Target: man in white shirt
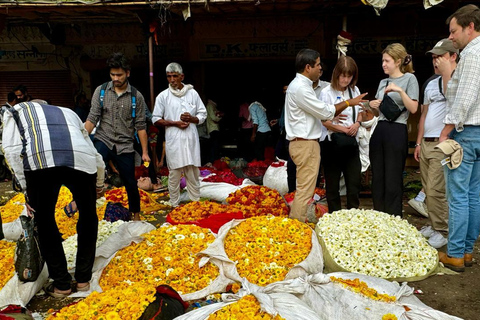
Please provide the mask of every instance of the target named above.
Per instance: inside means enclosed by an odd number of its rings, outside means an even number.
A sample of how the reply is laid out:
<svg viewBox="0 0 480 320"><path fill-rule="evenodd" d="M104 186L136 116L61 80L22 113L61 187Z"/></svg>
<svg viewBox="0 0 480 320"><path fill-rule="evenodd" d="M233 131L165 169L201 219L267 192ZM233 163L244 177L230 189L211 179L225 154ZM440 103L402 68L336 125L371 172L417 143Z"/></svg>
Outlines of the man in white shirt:
<svg viewBox="0 0 480 320"><path fill-rule="evenodd" d="M170 63L166 68L167 79L169 82L169 87L160 93L156 98L152 121L156 126L160 125L165 127L165 143L166 157L169 170L169 178L168 187L172 206L178 206L180 199L180 181L182 172L186 178L188 195L192 201L198 201L200 198L199 167L201 166L200 145L196 124L202 124L205 120L207 116L207 111L198 93L194 90L192 85L182 83L184 76L182 67L177 63Z"/></svg>
<svg viewBox="0 0 480 320"><path fill-rule="evenodd" d="M458 49L454 48L452 41L448 39L443 39L436 44L433 49L427 52L431 54L434 67L435 75L428 79L424 86L424 98L422 104L422 113L419 122L418 132L415 150L414 157L420 163L420 167L422 184L426 197L426 202L429 214L430 225L422 228L420 232L429 239L429 244L437 249L447 244L448 224L448 207L445 192L445 183L444 174L441 162L445 157L442 151L434 148L438 143L440 134L444 126L443 121L445 117L446 107L447 102L444 95L443 84L443 80L441 76L441 71L435 64L437 57L444 57L448 62L448 73L456 69L456 61L458 57Z"/></svg>
<svg viewBox="0 0 480 320"><path fill-rule="evenodd" d="M289 148L290 155L297 167L297 185L295 197L291 208L290 217L305 222L308 203L314 193L320 162L320 148L318 140L320 138L322 129L321 120L330 120L349 106L359 104L366 93L355 98L341 102L334 106L326 104L318 99L313 88L313 81L319 80L320 72L320 53L311 49L303 49L297 54L295 65L297 74L288 87L285 102L285 120L286 138L290 141Z"/></svg>

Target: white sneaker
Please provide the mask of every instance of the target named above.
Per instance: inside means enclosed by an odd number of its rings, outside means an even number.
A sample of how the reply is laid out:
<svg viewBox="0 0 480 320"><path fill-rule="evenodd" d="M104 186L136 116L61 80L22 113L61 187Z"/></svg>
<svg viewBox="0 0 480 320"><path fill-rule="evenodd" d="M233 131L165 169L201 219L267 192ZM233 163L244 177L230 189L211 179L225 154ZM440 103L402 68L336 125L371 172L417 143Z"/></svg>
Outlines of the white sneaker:
<svg viewBox="0 0 480 320"><path fill-rule="evenodd" d="M425 226L421 228L419 232L426 238L429 238L434 235L436 231L430 226Z"/></svg>
<svg viewBox="0 0 480 320"><path fill-rule="evenodd" d="M408 203L411 207L423 216L427 218L428 218L428 210L426 204L423 202L414 199L414 198L410 200L409 199Z"/></svg>
<svg viewBox="0 0 480 320"><path fill-rule="evenodd" d="M448 241L447 240L440 232L436 231L434 231L434 234L429 238L428 243L433 247L437 249L438 249L446 245Z"/></svg>

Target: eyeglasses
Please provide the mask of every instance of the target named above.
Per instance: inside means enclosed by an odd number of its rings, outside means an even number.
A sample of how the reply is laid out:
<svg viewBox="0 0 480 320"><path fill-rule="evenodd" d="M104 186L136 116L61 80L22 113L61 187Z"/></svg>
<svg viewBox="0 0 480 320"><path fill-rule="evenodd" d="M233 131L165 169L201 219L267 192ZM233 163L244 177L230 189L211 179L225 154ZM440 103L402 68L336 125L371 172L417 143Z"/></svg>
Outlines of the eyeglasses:
<svg viewBox="0 0 480 320"><path fill-rule="evenodd" d="M167 78L177 78L180 76L176 74L173 75L167 75Z"/></svg>

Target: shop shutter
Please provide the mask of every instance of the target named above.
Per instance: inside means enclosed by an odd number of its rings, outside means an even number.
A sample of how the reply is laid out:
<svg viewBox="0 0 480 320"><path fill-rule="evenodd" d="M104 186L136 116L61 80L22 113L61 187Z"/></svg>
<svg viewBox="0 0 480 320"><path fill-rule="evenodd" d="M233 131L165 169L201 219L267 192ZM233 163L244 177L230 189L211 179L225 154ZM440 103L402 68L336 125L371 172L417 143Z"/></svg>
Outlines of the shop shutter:
<svg viewBox="0 0 480 320"><path fill-rule="evenodd" d="M6 72L0 72L0 105L4 104L7 99L7 94L15 87L20 84L22 84L26 86L30 95L34 98L42 99L47 101L51 104L65 107L74 108L74 92L71 81L70 71L8 71Z"/></svg>

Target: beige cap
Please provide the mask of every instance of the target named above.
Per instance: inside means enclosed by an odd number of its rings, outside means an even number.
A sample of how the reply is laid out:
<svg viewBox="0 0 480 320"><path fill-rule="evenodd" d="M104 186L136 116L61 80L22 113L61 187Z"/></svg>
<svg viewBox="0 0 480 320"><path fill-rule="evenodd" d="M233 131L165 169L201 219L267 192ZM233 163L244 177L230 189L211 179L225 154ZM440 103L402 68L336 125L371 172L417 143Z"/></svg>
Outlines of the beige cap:
<svg viewBox="0 0 480 320"><path fill-rule="evenodd" d="M459 143L454 140L450 139L447 139L436 146L434 147L440 149L444 154L450 157L450 161L448 163L447 161L447 165L450 169L454 169L458 167L459 167L463 159L463 149Z"/></svg>
<svg viewBox="0 0 480 320"><path fill-rule="evenodd" d="M429 51L426 52L426 54L431 53L431 54L442 55L448 52L452 54L453 53L459 53L459 50L453 46L453 42L451 40L447 39L442 39Z"/></svg>

